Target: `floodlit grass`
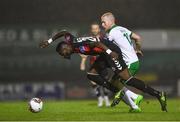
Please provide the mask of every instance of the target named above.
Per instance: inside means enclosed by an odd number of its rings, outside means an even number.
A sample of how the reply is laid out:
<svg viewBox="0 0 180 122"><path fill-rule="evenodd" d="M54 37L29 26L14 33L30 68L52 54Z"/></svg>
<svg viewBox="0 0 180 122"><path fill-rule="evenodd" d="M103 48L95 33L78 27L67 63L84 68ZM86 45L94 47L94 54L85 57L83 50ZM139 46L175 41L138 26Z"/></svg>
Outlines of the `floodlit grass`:
<svg viewBox="0 0 180 122"><path fill-rule="evenodd" d="M158 101L154 100L148 100L144 101L141 105L141 107L143 111L142 113L129 113L129 107L125 105L125 104L121 102L117 107L111 108L112 107L106 108L107 107L98 108L96 105L96 101L90 100L89 102L88 100L84 101L44 101L44 105L43 110L39 113L31 113L28 109L28 107L27 102L0 102L0 120L5 120L7 121L12 120L21 121L19 120L28 121L30 120L35 121L39 121L66 120L82 120L89 121L93 120L96 121L100 120L107 121L112 120L110 121L123 120L134 120L139 121L139 120L143 121L148 120L163 120L167 121L172 120L180 120L180 100L176 99L170 99L172 100L168 100L168 112L163 112L160 110L160 106Z"/></svg>

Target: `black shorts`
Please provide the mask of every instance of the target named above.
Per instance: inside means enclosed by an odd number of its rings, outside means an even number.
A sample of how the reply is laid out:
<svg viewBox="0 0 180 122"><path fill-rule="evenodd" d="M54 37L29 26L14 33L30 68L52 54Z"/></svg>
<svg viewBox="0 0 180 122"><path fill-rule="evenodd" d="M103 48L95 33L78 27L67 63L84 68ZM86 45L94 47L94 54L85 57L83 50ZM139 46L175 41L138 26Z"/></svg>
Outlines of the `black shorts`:
<svg viewBox="0 0 180 122"><path fill-rule="evenodd" d="M96 59L94 63L91 67L90 69L94 69L92 68L97 69L95 70L99 73L107 68L111 68L115 74L118 74L126 68L127 68L127 66L125 62L122 57L122 54L119 54L118 60L113 60L110 55L106 54L103 54L101 55Z"/></svg>

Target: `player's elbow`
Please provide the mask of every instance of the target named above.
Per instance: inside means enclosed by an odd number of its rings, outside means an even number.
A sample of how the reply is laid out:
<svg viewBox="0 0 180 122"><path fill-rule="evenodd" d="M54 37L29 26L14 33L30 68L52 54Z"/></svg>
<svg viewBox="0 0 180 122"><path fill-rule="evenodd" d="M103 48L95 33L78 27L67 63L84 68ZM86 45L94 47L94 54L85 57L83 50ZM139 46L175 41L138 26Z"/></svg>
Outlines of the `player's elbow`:
<svg viewBox="0 0 180 122"><path fill-rule="evenodd" d="M141 35L140 37L138 34L136 40L141 41L142 41Z"/></svg>
<svg viewBox="0 0 180 122"><path fill-rule="evenodd" d="M140 35L133 33L132 35L132 39L139 42L140 41L142 41L142 39Z"/></svg>

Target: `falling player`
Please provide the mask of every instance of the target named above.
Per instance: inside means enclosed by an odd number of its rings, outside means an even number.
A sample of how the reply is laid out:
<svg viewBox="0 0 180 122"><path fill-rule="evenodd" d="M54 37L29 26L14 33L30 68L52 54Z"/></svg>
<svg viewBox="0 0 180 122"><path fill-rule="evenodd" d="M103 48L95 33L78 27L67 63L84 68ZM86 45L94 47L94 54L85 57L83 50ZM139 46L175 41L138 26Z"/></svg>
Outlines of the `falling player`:
<svg viewBox="0 0 180 122"><path fill-rule="evenodd" d="M65 36L66 40L65 42L60 42L57 47L57 52L61 55L66 58L70 58L70 55L74 53L80 53L88 55L100 55L91 68L89 74L88 72L88 77L91 81L92 80L98 84L103 86L115 93L116 93L120 90L114 86L101 76L102 75L101 72L108 67L110 68L112 67L113 69L116 68L113 61L111 60L110 56L113 56L113 54L117 54L112 52L111 55L107 55L103 49L97 47L97 45L95 47L91 47L94 42L98 42L97 41L96 38L91 37L79 38L70 38L73 36L66 32L62 33L60 32L55 35L50 39L48 41L44 41L39 45L43 48L46 47L53 41L60 37ZM127 91L124 95L123 99L132 109L133 110L129 112L139 112L141 111L138 106L138 101L136 105L134 102L130 102L128 98L130 98L132 94L127 94L126 95ZM107 45L110 46L113 51L114 49L117 53L118 52L119 57L123 57L121 55L121 50L114 44L107 41L104 41L109 43L105 45ZM96 70L100 73L97 75L92 72L92 70ZM93 42L90 44L83 41L87 40ZM75 43L71 43L71 44L68 42L74 42L75 40ZM123 61L122 58L118 58ZM106 40L104 37L103 41ZM124 65L125 66L126 66L125 62ZM94 43L96 44L98 44L98 43ZM117 72L117 71L118 70L114 71ZM130 95L129 96L129 97L126 96ZM95 74L95 77L92 76L94 76ZM70 36L67 36L68 35Z"/></svg>

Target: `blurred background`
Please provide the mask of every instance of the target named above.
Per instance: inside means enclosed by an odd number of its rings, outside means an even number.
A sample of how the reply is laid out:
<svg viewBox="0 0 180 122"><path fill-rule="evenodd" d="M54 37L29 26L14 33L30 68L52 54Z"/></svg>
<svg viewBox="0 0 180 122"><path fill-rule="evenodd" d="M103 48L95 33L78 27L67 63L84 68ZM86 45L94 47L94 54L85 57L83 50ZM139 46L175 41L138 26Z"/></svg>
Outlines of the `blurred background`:
<svg viewBox="0 0 180 122"><path fill-rule="evenodd" d="M143 49L144 55L141 59L141 68L137 76L156 88L167 91L170 97L180 97L180 0L27 0L0 0L0 101L9 100L25 100L37 96L46 99L88 99L95 98L95 96L89 82L86 77L86 72L79 69L80 65L80 55L74 55L70 61L59 57L55 50L56 43L46 49L42 49L38 48L39 42L50 37L59 30L66 29L73 33L73 34L82 36L89 33L90 24L95 21L100 22L100 16L106 12L112 12L117 19L117 23L141 35L143 40Z"/></svg>

